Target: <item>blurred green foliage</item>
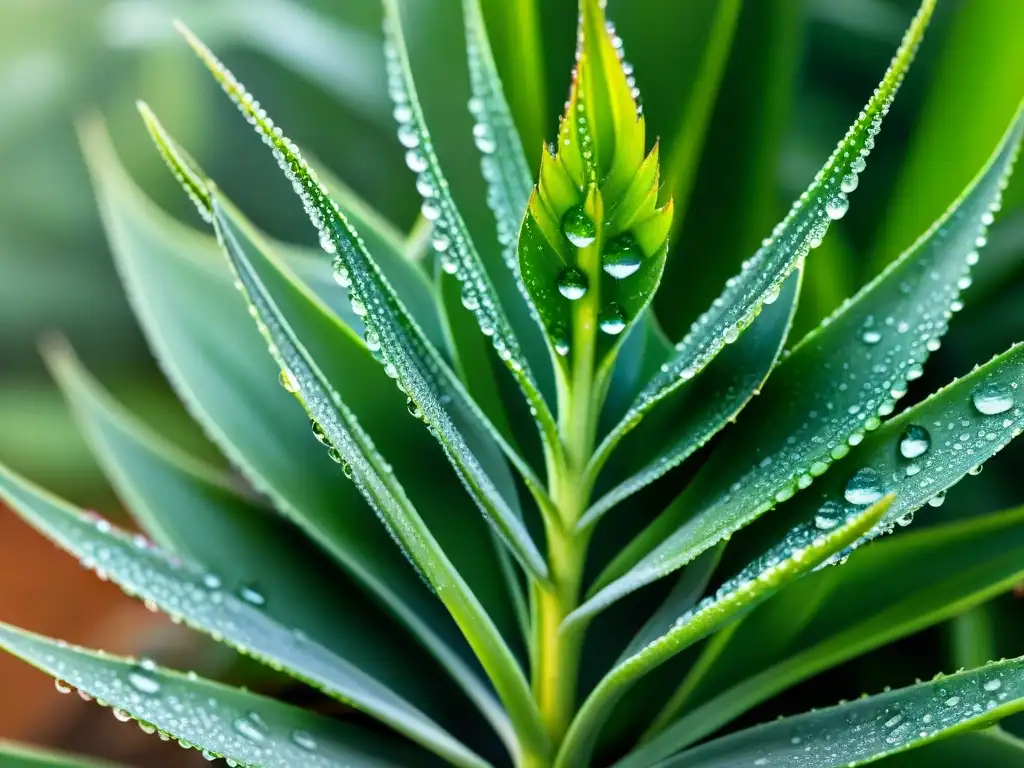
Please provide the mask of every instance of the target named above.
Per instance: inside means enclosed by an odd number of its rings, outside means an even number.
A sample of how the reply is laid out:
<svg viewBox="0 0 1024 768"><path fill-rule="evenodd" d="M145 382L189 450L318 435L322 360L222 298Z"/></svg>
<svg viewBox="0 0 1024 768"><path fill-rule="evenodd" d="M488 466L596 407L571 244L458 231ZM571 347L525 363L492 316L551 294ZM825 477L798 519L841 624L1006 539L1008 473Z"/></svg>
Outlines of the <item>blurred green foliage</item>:
<svg viewBox="0 0 1024 768"><path fill-rule="evenodd" d="M75 120L98 109L109 122L119 153L142 187L171 212L194 224L196 218L149 144L133 103L143 97L247 214L275 238L311 245L312 233L275 165L264 161L258 139L238 136L236 116L170 29L170 19L180 16L224 58L284 121L285 130L405 232L413 225L420 202L393 135L383 67L379 4L370 0L5 0L0 6L0 289L0 461L75 499L103 503L106 488L36 352L40 334L54 330L68 336L85 361L137 413L187 449L215 458L157 372L128 308L103 236L75 134ZM668 158L681 134L700 161L680 210L658 309L663 326L676 339L802 191L877 83L917 3L910 0L754 0L738 3L734 26L722 32L722 0L608 0L645 101L651 135L661 135ZM934 25L880 138L854 207L809 261L796 334L812 326L915 239L952 201L988 155L1024 93L1024 4L1019 0L941 0ZM451 0L407 0L412 58L437 150L464 216L481 243L495 239L476 154L465 150L471 127L459 4ZM572 64L577 9L573 0L484 0L496 53L531 162L553 135ZM915 392L930 392L1024 335L1024 174L1018 170L959 316ZM910 676L1021 649L1001 649L1007 634L1021 634L1021 602L1005 598L940 631L941 659L896 645L872 657L898 663ZM1021 501L1015 470L1024 453L1016 444L931 517L938 519L980 513ZM701 109L701 88L714 73L713 29L730 48L704 129L692 130L683 124ZM905 682L860 660L835 673L873 691L876 678L895 685ZM543 51L523 46L534 24L542 28ZM543 93L545 109L531 109L523 93ZM673 281L685 267L690 280Z"/></svg>

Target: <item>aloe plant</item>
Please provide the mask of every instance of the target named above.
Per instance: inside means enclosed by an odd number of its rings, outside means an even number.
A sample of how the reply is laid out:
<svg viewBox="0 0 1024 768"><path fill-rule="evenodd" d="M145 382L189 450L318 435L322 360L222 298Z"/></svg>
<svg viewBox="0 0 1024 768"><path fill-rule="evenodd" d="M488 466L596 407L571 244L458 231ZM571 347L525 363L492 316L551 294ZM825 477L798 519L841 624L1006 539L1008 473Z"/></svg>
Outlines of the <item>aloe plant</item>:
<svg viewBox="0 0 1024 768"><path fill-rule="evenodd" d="M820 326L798 341L789 337L805 263L849 206L933 12L934 0L924 0L880 84L806 191L680 341L668 341L650 304L658 288L684 299L687 285L661 284L675 209L667 187L691 195L693 132L662 183L660 146L649 138L633 72L600 0L581 0L576 64L558 131L533 174L499 79L478 0L463 1L474 132L497 232L494 242L475 240L459 211L420 107L397 0L384 0L387 74L399 139L423 202L421 225L407 238L339 182L316 170L234 75L183 25L179 31L277 160L314 226L320 250L274 243L245 218L144 103L139 110L156 147L213 235L170 220L133 185L98 120L82 124L81 138L117 264L154 353L191 414L238 472L223 473L183 453L116 403L60 343L47 346L46 359L99 459L144 535L122 530L0 467L0 500L90 569L155 609L346 706L340 719L281 701L266 683L255 692L0 625L0 646L129 721L236 766L687 766L859 766L952 737L919 753L927 760L966 753L1002 766L1024 760L1024 745L996 730L960 737L1024 708L1024 656L752 727L730 728L733 721L803 680L980 604L1024 578L1024 523L1018 510L903 531L1021 432L1024 416L1024 346L1017 345L906 409L896 410L961 306L1024 135L1022 106L984 166L940 219ZM5 761L49 765L84 764L0 744ZM601 526L616 532L612 557L590 546Z"/></svg>

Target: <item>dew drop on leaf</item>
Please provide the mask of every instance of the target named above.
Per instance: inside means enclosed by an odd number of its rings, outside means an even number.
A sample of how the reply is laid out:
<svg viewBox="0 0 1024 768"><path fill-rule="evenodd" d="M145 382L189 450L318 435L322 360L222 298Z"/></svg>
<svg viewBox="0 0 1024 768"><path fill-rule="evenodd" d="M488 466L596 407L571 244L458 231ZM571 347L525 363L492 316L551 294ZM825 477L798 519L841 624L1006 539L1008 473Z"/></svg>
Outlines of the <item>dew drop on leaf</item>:
<svg viewBox="0 0 1024 768"><path fill-rule="evenodd" d="M826 502L817 512L814 519L815 527L820 530L830 530L838 526L845 518L842 507L835 502Z"/></svg>
<svg viewBox="0 0 1024 768"><path fill-rule="evenodd" d="M880 342L882 338L882 334L878 331L873 329L869 329L864 332L861 338L863 342L868 345L874 345Z"/></svg>
<svg viewBox="0 0 1024 768"><path fill-rule="evenodd" d="M641 260L641 248L633 236L627 233L616 238L609 243L605 249L602 259L602 269L614 279L623 279L632 275L640 268Z"/></svg>
<svg viewBox="0 0 1024 768"><path fill-rule="evenodd" d="M293 374L286 367L280 370L279 379L281 385L285 391L291 394L294 394L300 389L297 381Z"/></svg>
<svg viewBox="0 0 1024 768"><path fill-rule="evenodd" d="M73 689L73 687L65 682L59 679L54 679L54 685L57 692L65 695L70 693Z"/></svg>
<svg viewBox="0 0 1024 768"><path fill-rule="evenodd" d="M582 271L575 267L567 266L560 271L556 279L557 287L562 296L572 301L578 300L586 294L588 286L588 282L586 277Z"/></svg>
<svg viewBox="0 0 1024 768"><path fill-rule="evenodd" d="M550 329L550 334L555 352L562 357L567 356L570 350L570 345L568 335L565 328L560 325L555 325Z"/></svg>
<svg viewBox="0 0 1024 768"><path fill-rule="evenodd" d="M244 601L249 604L258 607L263 607L266 603L266 597L257 589L251 585L244 585L238 589L238 596Z"/></svg>
<svg viewBox="0 0 1024 768"><path fill-rule="evenodd" d="M842 178L840 187L843 193L850 193L856 190L859 184L859 176L855 173L850 173Z"/></svg>
<svg viewBox="0 0 1024 768"><path fill-rule="evenodd" d="M611 335L617 335L625 329L626 323L625 315L617 303L612 302L602 309L599 315L599 327L605 333Z"/></svg>
<svg viewBox="0 0 1024 768"><path fill-rule="evenodd" d="M918 425L910 425L903 433L900 439L899 447L901 455L908 459L914 459L926 453L929 449L931 445L931 437L929 433L925 428Z"/></svg>
<svg viewBox="0 0 1024 768"><path fill-rule="evenodd" d="M153 674L155 667L154 663L149 660L143 660L128 674L127 678L129 683L133 689L145 695L153 696L159 693L161 689L159 681L155 678Z"/></svg>
<svg viewBox="0 0 1024 768"><path fill-rule="evenodd" d="M884 494L882 479L879 473L871 468L862 468L851 477L846 486L844 496L848 502L860 506L871 504L881 499Z"/></svg>
<svg viewBox="0 0 1024 768"><path fill-rule="evenodd" d="M935 495L928 500L928 505L932 507L938 507L942 506L945 500L946 496L946 491L941 491Z"/></svg>
<svg viewBox="0 0 1024 768"><path fill-rule="evenodd" d="M590 246L596 238L596 227L593 221L587 214L582 206L577 206L568 210L562 219L562 230L569 241L578 248L584 248Z"/></svg>
<svg viewBox="0 0 1024 768"><path fill-rule="evenodd" d="M830 219L835 220L841 219L845 215L849 208L849 200L846 195L841 193L830 198L826 204L826 213Z"/></svg>
<svg viewBox="0 0 1024 768"><path fill-rule="evenodd" d="M976 387L971 395L975 409L983 415L994 415L1003 413L1011 408L1014 403L1014 396L1013 391L1009 384L998 382L987 382Z"/></svg>
<svg viewBox="0 0 1024 768"><path fill-rule="evenodd" d="M317 748L317 743L312 735L304 731L294 731L291 737L293 742L299 747L308 751L315 751Z"/></svg>
<svg viewBox="0 0 1024 768"><path fill-rule="evenodd" d="M266 740L267 732L267 728L261 717L254 712L252 712L243 717L236 718L233 723L233 729L241 736L254 743L261 743Z"/></svg>

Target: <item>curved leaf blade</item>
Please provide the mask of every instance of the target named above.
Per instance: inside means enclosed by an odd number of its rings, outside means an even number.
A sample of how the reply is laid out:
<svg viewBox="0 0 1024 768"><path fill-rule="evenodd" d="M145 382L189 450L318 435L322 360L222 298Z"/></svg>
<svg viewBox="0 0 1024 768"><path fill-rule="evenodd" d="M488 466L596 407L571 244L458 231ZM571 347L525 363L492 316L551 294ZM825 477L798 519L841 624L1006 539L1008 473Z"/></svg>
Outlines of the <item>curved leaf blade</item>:
<svg viewBox="0 0 1024 768"><path fill-rule="evenodd" d="M159 669L154 665L82 649L0 623L0 647L113 709L119 717L135 719L141 724L211 756L234 760L238 765L286 768L296 765L325 768L347 765L357 768L397 768L411 764L436 764L429 755L403 744L383 741L379 735L270 699L193 676Z"/></svg>
<svg viewBox="0 0 1024 768"><path fill-rule="evenodd" d="M149 202L122 170L102 126L88 123L81 134L110 244L135 312L162 368L191 414L232 463L289 518L323 548L414 634L495 724L504 719L496 700L464 656L469 652L449 618L407 565L352 484L344 478L310 435L308 426L295 417L294 403L277 381L279 374L236 289L216 242L173 221Z"/></svg>
<svg viewBox="0 0 1024 768"><path fill-rule="evenodd" d="M902 256L817 329L804 338L774 372L762 395L743 415L752 424L759 425L758 439L753 441L741 427L725 437L688 489L612 563L598 584L637 587L648 577L632 579L657 559L667 569L680 566L715 541L739 529L811 484L888 416L939 343L960 300L960 292L970 285L970 274L1014 163L1024 131L1024 114L1019 112L988 164L942 217Z"/></svg>
<svg viewBox="0 0 1024 768"><path fill-rule="evenodd" d="M820 531L812 524L793 530L781 541L721 586L713 596L705 598L677 618L668 631L619 663L600 681L580 708L558 753L555 768L566 768L587 763L599 730L618 701L637 680L684 649L731 623L771 597L788 584L800 578L817 566L862 537L881 520L893 502L891 493L865 509L856 509L829 531ZM563 627L575 621L571 613Z"/></svg>
<svg viewBox="0 0 1024 768"><path fill-rule="evenodd" d="M802 269L798 269L786 282L778 300L758 317L744 336L722 354L708 369L705 375L683 394L677 407L682 408L682 418L672 425L672 441L667 447L660 449L651 461L603 495L581 516L576 529L581 532L591 529L603 516L622 501L658 479L679 465L704 445L741 412L767 379L780 356L795 313L802 277Z"/></svg>
<svg viewBox="0 0 1024 768"><path fill-rule="evenodd" d="M402 29L401 14L396 0L383 0L385 13L385 54L387 61L390 92L395 103L399 126L399 138L408 149L407 164L417 175L416 185L424 200L422 212L434 225L432 244L445 271L459 279L462 285L464 305L474 313L482 333L491 338L497 354L516 380L535 415L547 454L559 450L558 433L554 418L538 387L517 336L510 324L469 232L454 202L436 156L417 95Z"/></svg>
<svg viewBox="0 0 1024 768"><path fill-rule="evenodd" d="M600 464L621 436L633 429L658 402L699 374L726 345L736 340L763 308L766 299L774 298L791 272L825 236L830 220L843 216L849 204L848 195L856 186L856 176L863 171L882 123L912 61L934 9L935 0L923 0L920 7L886 73L870 100L808 189L760 248L745 264L741 272L729 281L725 290L693 325L677 347L675 357L646 386L619 424L598 448L596 463Z"/></svg>
<svg viewBox="0 0 1024 768"><path fill-rule="evenodd" d="M283 373L311 419L322 431L325 438L385 527L449 611L478 656L510 714L514 727L529 730L538 716L520 667L480 602L433 537L370 438L325 379L321 371L288 322L253 264L245 247L245 236L225 214L214 194L214 222L221 239ZM492 522L503 535L506 520L521 527L523 523L509 512L507 519ZM504 541L518 555L515 528ZM544 565L538 552L535 557Z"/></svg>
<svg viewBox="0 0 1024 768"><path fill-rule="evenodd" d="M822 569L786 589L748 616L696 695L698 704L618 763L615 768L637 768L657 762L717 731L736 717L799 682L867 652L941 622L1013 588L1024 576L1024 508L912 532L880 541L856 551L841 569ZM817 608L784 644L773 642L779 627L791 624L796 613L810 603Z"/></svg>
<svg viewBox="0 0 1024 768"><path fill-rule="evenodd" d="M932 681L762 725L720 739L659 764L663 768L728 768L752 765L802 765L826 768L866 765L887 756L919 747L939 739L992 724L1003 717L1024 710L1024 658L992 663L978 669L938 678Z"/></svg>
<svg viewBox="0 0 1024 768"><path fill-rule="evenodd" d="M117 584L126 592L247 655L307 683L346 704L363 711L439 755L463 765L479 768L488 764L458 742L432 720L361 669L338 656L314 640L296 634L293 627L276 622L261 609L266 597L249 589L233 594L222 589L219 577L190 566L176 563L169 556L117 529L104 519L92 519L0 467L0 498L42 534L80 560L86 566Z"/></svg>

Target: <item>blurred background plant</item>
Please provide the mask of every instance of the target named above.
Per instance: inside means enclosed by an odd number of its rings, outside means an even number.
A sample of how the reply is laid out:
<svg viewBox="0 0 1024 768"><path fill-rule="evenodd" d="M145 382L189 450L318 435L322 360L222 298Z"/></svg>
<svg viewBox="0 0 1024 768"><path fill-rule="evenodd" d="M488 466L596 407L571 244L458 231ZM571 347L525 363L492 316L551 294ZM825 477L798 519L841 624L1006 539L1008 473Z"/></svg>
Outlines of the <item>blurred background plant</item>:
<svg viewBox="0 0 1024 768"><path fill-rule="evenodd" d="M310 244L308 222L256 142L240 142L234 113L174 35L169 21L180 16L223 56L286 122L287 131L404 232L413 228L420 202L393 136L381 49L380 8L376 0L6 0L0 7L0 323L0 461L68 498L117 516L117 503L43 366L37 347L41 334L55 330L68 337L85 362L121 400L173 441L211 461L221 461L181 410L145 347L114 271L76 138L74 121L94 110L104 114L123 160L141 186L169 211L194 224L194 214L155 154L133 105L142 96L250 217L281 240ZM916 7L916 0L687 0L609 0L609 12L627 43L652 133L660 135L679 211L658 316L677 338L807 184L872 88ZM981 166L1024 94L1024 5L1018 0L942 0L927 40L890 118L855 207L810 259L794 339L814 325L937 218ZM207 652L86 573L5 512L0 517L0 616L31 629L119 651L143 651L168 663L218 664ZM534 168L543 139L553 138L572 60L576 11L575 0L484 0L485 11L505 85ZM471 230L493 230L476 155L464 150L471 127L459 4L450 0L407 0L408 28L420 89L439 154ZM800 685L779 701L792 711L1019 651L1024 631L1024 601L1009 595L938 628L849 663L826 677L832 689L825 701ZM1024 179L1016 174L961 312L917 391L928 392L1024 337ZM81 719L102 716L67 698L56 700L43 677L7 658L0 658L6 696L0 704L0 738L16 737L82 750L141 765L182 764L182 752L160 753L133 728L132 739L106 737ZM991 511L1017 502L1022 446L1014 445L921 525ZM679 117L703 109L711 116L703 135L679 133ZM519 54L535 23L542 32L538 72ZM544 92L545 111L523 96ZM1004 726L1024 736L1020 717Z"/></svg>

